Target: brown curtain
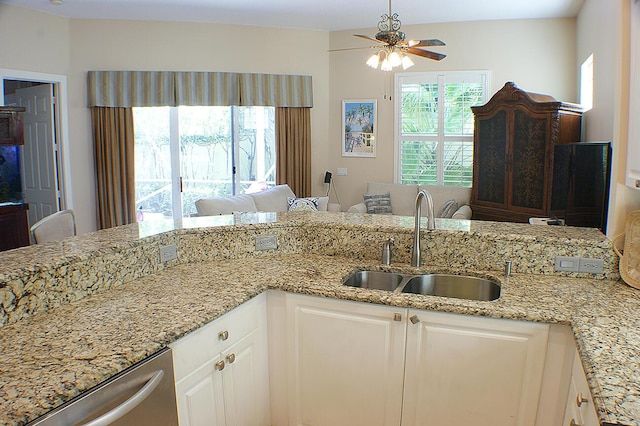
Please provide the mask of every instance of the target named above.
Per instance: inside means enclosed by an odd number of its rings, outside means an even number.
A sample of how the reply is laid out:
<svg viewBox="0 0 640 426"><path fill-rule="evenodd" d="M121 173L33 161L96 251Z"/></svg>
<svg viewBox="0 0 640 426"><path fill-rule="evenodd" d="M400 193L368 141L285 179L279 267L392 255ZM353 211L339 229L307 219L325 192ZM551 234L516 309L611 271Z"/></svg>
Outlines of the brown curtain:
<svg viewBox="0 0 640 426"><path fill-rule="evenodd" d="M123 107L92 107L92 120L94 140L94 154L97 182L97 194L99 229L103 229L136 222L135 201L134 137L132 108Z"/></svg>
<svg viewBox="0 0 640 426"><path fill-rule="evenodd" d="M310 108L291 108L277 107L276 112L276 147L277 167L276 184L288 184L297 197L307 197L311 195L311 141Z"/></svg>

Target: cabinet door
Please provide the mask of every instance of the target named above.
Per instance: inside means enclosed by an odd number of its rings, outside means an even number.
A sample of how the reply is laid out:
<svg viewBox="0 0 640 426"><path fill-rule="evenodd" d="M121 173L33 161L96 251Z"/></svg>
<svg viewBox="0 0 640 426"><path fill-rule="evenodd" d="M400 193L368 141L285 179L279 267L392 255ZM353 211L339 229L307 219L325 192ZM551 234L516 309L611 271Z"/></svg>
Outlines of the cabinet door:
<svg viewBox="0 0 640 426"><path fill-rule="evenodd" d="M404 354L406 325L405 317L406 309L394 308L305 296L287 294L287 348L289 407L289 424L323 426L352 426L399 425L401 420Z"/></svg>
<svg viewBox="0 0 640 426"><path fill-rule="evenodd" d="M409 324L407 332L407 347L404 401L402 425L439 426L472 424L478 426L534 425L543 374L548 332L548 325L479 317L473 317L433 312L409 311L409 316L415 324Z"/></svg>
<svg viewBox="0 0 640 426"><path fill-rule="evenodd" d="M507 114L506 110L500 110L494 116L478 118L475 129L476 133L474 144L474 187L476 202L480 204L496 207L506 208L507 174L507 148L508 144L507 133Z"/></svg>
<svg viewBox="0 0 640 426"><path fill-rule="evenodd" d="M512 137L513 141L511 159L512 163L510 177L509 202L511 209L527 212L544 214L547 209L548 184L550 169L551 154L549 145L548 134L549 120L545 114L534 114L522 109L516 108L514 112Z"/></svg>
<svg viewBox="0 0 640 426"><path fill-rule="evenodd" d="M587 380L584 372L579 354L576 347L573 361L570 390L567 399L565 417L563 425L572 426L598 426L600 423L594 406L593 401Z"/></svg>
<svg viewBox="0 0 640 426"><path fill-rule="evenodd" d="M269 395L267 352L266 335L254 332L232 346L223 354L226 365L222 372L226 426L268 426L270 422L268 394Z"/></svg>
<svg viewBox="0 0 640 426"><path fill-rule="evenodd" d="M222 378L220 369L222 361L220 357L215 357L183 379L176 383L176 390L179 424L183 426L225 426L225 421Z"/></svg>

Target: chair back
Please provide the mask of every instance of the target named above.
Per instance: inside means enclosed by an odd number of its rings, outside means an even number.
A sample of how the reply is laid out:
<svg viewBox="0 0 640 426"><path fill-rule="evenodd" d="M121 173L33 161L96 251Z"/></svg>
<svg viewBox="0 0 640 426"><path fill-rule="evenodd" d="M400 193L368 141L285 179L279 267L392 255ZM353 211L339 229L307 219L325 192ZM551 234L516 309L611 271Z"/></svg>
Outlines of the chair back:
<svg viewBox="0 0 640 426"><path fill-rule="evenodd" d="M49 215L32 225L30 229L33 242L40 243L58 240L77 235L76 234L75 216L72 210L63 210Z"/></svg>

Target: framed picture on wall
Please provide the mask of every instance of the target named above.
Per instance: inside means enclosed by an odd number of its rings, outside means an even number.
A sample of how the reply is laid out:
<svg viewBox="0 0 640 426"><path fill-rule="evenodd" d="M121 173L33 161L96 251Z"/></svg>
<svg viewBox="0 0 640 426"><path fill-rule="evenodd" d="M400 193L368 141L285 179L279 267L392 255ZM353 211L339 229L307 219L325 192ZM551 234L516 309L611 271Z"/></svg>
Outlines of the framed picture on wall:
<svg viewBox="0 0 640 426"><path fill-rule="evenodd" d="M344 100L342 103L342 156L359 157L376 157L376 148L377 142L376 138L377 122L377 100Z"/></svg>

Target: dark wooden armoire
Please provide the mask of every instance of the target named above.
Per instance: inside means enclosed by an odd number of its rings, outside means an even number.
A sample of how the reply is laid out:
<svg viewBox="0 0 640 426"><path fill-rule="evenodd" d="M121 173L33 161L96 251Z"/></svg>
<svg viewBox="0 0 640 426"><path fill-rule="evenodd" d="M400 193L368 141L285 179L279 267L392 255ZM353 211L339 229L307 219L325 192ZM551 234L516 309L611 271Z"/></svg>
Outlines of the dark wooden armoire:
<svg viewBox="0 0 640 426"><path fill-rule="evenodd" d="M554 161L554 149L556 145L580 141L582 110L581 105L559 102L550 96L525 92L510 81L484 105L471 108L475 117L474 144L473 185L471 204L473 219L518 222L527 222L530 217L549 217L556 215L552 209Z"/></svg>

